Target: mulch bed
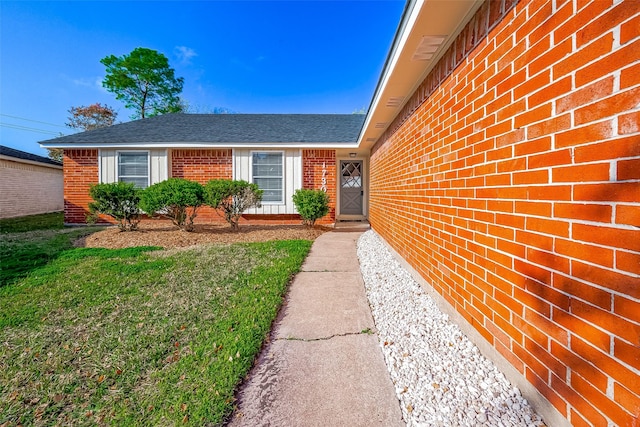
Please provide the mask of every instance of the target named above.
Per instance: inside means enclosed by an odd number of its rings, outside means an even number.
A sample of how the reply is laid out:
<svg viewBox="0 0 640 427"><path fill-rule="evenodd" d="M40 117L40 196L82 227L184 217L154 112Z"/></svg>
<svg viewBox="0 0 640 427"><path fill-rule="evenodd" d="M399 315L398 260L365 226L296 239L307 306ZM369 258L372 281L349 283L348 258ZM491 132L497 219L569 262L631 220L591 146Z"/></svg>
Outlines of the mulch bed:
<svg viewBox="0 0 640 427"><path fill-rule="evenodd" d="M239 231L234 231L227 225L196 224L194 232L188 232L180 230L169 222L150 221L140 223L138 230L133 232L120 232L117 227L111 227L83 238L76 242L76 247L97 247L113 249L140 246L157 246L165 248L173 248L186 247L204 244L221 243L254 242L276 240L291 240L298 239L313 240L330 229L323 227L310 228L302 225L241 225Z"/></svg>

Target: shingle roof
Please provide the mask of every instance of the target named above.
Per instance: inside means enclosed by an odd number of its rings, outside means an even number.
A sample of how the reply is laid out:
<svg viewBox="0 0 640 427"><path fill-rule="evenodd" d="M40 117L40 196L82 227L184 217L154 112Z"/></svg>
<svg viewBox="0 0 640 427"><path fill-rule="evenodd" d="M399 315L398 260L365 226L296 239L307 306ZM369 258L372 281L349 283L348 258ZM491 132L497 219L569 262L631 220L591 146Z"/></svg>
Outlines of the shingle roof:
<svg viewBox="0 0 640 427"><path fill-rule="evenodd" d="M44 144L112 144L123 143L128 144L143 143L147 144L196 143L334 143L356 143L366 115L352 114L166 114L149 118L123 123L104 128L61 137L40 142Z"/></svg>
<svg viewBox="0 0 640 427"><path fill-rule="evenodd" d="M49 158L18 150L5 146L0 145L0 155L11 157L19 159L32 161L36 162L49 164L58 166L62 166L62 163Z"/></svg>

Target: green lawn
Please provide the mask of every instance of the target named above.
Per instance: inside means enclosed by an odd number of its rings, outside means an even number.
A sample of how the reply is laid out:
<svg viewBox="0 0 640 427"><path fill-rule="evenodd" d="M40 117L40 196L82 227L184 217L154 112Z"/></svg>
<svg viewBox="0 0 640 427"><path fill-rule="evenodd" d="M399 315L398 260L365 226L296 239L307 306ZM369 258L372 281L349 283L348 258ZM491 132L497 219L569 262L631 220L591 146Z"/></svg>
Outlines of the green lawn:
<svg viewBox="0 0 640 427"><path fill-rule="evenodd" d="M63 211L43 214L26 216L14 218L0 219L0 233L32 231L39 229L60 229L64 227L63 220Z"/></svg>
<svg viewBox="0 0 640 427"><path fill-rule="evenodd" d="M63 228L63 222L62 213L53 213L0 220L0 278L0 288L13 282L26 275L32 270L46 264L57 256L63 251L73 247L73 242L80 237L85 236L103 228L104 227L85 227Z"/></svg>
<svg viewBox="0 0 640 427"><path fill-rule="evenodd" d="M26 276L0 289L0 425L195 425L220 425L232 411L235 388L248 371L270 329L292 275L298 271L312 244L308 240L202 246L184 250L159 250L155 248L105 249L73 249L60 253L45 265L31 270Z"/></svg>

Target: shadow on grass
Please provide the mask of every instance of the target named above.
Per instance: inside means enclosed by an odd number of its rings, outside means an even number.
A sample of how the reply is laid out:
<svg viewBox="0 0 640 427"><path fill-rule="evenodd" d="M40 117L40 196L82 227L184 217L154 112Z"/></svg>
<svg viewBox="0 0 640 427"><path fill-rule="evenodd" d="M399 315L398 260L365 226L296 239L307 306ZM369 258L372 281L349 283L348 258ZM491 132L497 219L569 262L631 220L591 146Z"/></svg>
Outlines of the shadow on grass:
<svg viewBox="0 0 640 427"><path fill-rule="evenodd" d="M0 233L13 233L47 229L60 229L64 228L63 212L55 212L33 215L11 218L0 219Z"/></svg>
<svg viewBox="0 0 640 427"><path fill-rule="evenodd" d="M15 282L26 276L32 271L47 264L58 257L65 251L72 249L75 240L103 229L102 227L70 228L42 230L12 233L4 233L0 235L0 288Z"/></svg>
<svg viewBox="0 0 640 427"><path fill-rule="evenodd" d="M75 280L70 279L70 273L78 265L88 266L92 263L97 266L98 276L103 278L108 275L108 271L114 271L123 276L135 275L146 270L157 268L157 263L151 262L138 263L126 260L135 260L143 253L163 249L158 247L136 247L120 249L92 248L75 248L62 251L44 265L32 268L28 273L28 277L21 281L16 277L14 282L0 288L0 298L6 297L13 298L21 294L25 295L26 299L13 310L9 306L0 312L0 329L9 326L18 326L26 322L38 321L39 316L33 316L43 307L42 302L31 308L28 306L45 292L52 303L56 302L63 307L69 306L76 307L79 303L76 299L82 300L82 292L91 289L91 285L82 281L84 277L91 277L90 273L84 269ZM83 291L78 294L73 292L64 297L64 292L60 292L60 278L82 284ZM92 297L90 302L84 302L85 307L101 303L101 298L113 297L104 292L99 292ZM65 297L68 302L64 303Z"/></svg>

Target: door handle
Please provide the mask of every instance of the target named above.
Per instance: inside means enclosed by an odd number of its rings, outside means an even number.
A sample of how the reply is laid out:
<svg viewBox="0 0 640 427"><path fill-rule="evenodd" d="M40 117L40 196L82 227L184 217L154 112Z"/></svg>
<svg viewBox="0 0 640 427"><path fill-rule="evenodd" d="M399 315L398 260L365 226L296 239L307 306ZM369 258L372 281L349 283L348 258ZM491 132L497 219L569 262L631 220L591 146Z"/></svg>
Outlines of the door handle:
<svg viewBox="0 0 640 427"><path fill-rule="evenodd" d="M363 190L361 190L361 196L363 196Z"/></svg>

